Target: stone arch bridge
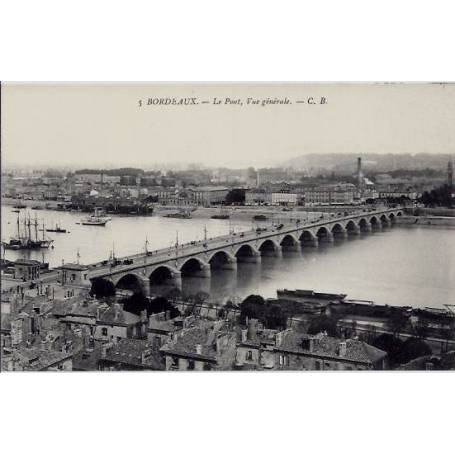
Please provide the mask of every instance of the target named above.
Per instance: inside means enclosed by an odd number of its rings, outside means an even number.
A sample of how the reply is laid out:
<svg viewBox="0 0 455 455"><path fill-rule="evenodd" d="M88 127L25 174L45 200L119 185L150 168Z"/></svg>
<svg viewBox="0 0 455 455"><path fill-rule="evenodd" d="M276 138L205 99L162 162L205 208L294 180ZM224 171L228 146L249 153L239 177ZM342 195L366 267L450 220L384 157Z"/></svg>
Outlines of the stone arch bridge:
<svg viewBox="0 0 455 455"><path fill-rule="evenodd" d="M299 251L306 246L316 247L322 242L334 242L336 238L343 238L358 235L362 232L369 232L391 226L404 211L400 208L396 208L354 214L347 216L322 220L304 225L298 222L291 223L224 236L217 237L206 241L191 242L171 249L167 248L151 253L144 252L139 254L122 258L119 265L98 263L89 265L88 278L92 281L100 278L111 281L119 289L139 289L148 296L151 285L172 284L180 288L183 276L210 277L212 268L235 270L238 262L249 262L260 263L262 256L271 255L280 256L284 250Z"/></svg>

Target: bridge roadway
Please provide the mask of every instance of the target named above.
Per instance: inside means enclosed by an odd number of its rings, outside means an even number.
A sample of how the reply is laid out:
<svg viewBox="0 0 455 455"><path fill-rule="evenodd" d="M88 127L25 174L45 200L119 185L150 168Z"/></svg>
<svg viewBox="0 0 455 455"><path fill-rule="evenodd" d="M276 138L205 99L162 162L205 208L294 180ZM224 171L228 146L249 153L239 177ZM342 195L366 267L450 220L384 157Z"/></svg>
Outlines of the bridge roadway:
<svg viewBox="0 0 455 455"><path fill-rule="evenodd" d="M301 251L302 246L318 246L320 241L333 242L335 237L346 237L350 235L358 235L361 231L368 232L374 229L381 229L392 224L397 216L401 216L404 211L400 208L392 208L352 214L347 216L324 219L304 224L298 221L277 226L270 226L261 230L251 230L183 244L174 247L141 253L117 259L117 264L100 262L88 265L87 280L101 278L112 281L117 288L129 289L139 286L147 295L151 284L173 284L180 287L182 274L190 276L210 277L211 267L235 270L238 262L261 262L261 255L282 255L282 250Z"/></svg>

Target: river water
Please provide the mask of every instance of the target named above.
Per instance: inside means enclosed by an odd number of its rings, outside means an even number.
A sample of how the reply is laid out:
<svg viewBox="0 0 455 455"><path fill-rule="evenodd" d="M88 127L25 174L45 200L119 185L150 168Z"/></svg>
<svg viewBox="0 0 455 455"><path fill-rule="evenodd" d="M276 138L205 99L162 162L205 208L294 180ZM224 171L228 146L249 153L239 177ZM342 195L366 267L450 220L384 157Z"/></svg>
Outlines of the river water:
<svg viewBox="0 0 455 455"><path fill-rule="evenodd" d="M336 241L333 245L321 244L319 248L304 248L301 254L284 252L283 258L263 257L261 265L239 263L237 271L213 270L211 278L183 278L183 291L187 294L193 294L200 290L210 293L213 300L223 300L234 297L240 299L252 293L260 294L266 297L275 297L277 288L300 289L311 289L321 292L345 293L350 298L370 300L383 304L440 307L448 303L455 304L455 232L454 228L434 227L394 226L393 228ZM251 222L194 218L189 220L166 218L154 215L150 217L114 217L105 227L76 225L84 214L43 210L21 210L21 218L26 212L51 227L58 223L71 233L46 233L49 237L54 239L54 249L35 251L5 251L5 258L12 260L23 257L49 262L51 267L60 265L63 259L67 262L75 262L79 251L80 263L90 263L108 258L113 249L117 257L144 251L146 236L149 250L173 246L178 235L179 243L203 239L205 226L209 237L228 234L231 227L237 232L251 228ZM6 240L17 232L16 215L9 206L2 206L2 239Z"/></svg>

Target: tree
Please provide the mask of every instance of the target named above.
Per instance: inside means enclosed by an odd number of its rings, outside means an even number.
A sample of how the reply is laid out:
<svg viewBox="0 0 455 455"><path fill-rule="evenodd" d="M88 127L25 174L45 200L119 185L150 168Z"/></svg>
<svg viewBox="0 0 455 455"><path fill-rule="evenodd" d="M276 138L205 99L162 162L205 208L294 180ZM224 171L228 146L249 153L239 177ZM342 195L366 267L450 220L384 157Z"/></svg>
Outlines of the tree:
<svg viewBox="0 0 455 455"><path fill-rule="evenodd" d="M441 186L430 191L431 192L425 191L418 201L421 202L427 207L443 206L444 207L452 207L454 202L452 196L453 189L447 183Z"/></svg>
<svg viewBox="0 0 455 455"><path fill-rule="evenodd" d="M147 311L147 315L169 311L171 319L180 315L180 311L173 305L164 297L157 297L151 300L143 295L142 293L135 293L129 297L122 300L122 302L124 305L124 310L138 315L145 309Z"/></svg>
<svg viewBox="0 0 455 455"><path fill-rule="evenodd" d="M429 325L427 321L423 319L419 318L415 325L414 324L413 331L414 333L417 338L423 339L427 337L429 333Z"/></svg>
<svg viewBox="0 0 455 455"><path fill-rule="evenodd" d="M331 316L322 315L316 317L312 319L308 328L308 333L314 335L322 332L326 332L330 336L334 337L338 336L337 321L335 318Z"/></svg>
<svg viewBox="0 0 455 455"><path fill-rule="evenodd" d="M432 353L431 349L427 343L421 339L417 338L410 338L404 342L402 348L397 356L397 363L401 364L405 364L416 358L428 355Z"/></svg>
<svg viewBox="0 0 455 455"><path fill-rule="evenodd" d="M247 318L250 319L252 318L257 319L264 323L265 319L265 300L261 296L257 295L249 295L240 305L240 319L241 323L245 324Z"/></svg>
<svg viewBox="0 0 455 455"><path fill-rule="evenodd" d="M266 305L265 322L265 326L270 329L282 329L286 328L287 319L280 305L273 304L271 305Z"/></svg>
<svg viewBox="0 0 455 455"><path fill-rule="evenodd" d="M403 341L397 337L386 333L382 334L373 340L371 344L381 350L382 350L388 353L389 361L392 366L398 363L399 356L403 348Z"/></svg>
<svg viewBox="0 0 455 455"><path fill-rule="evenodd" d="M404 313L404 312L399 309L393 310L387 322L387 326L392 333L395 338L406 326L408 321L408 317Z"/></svg>

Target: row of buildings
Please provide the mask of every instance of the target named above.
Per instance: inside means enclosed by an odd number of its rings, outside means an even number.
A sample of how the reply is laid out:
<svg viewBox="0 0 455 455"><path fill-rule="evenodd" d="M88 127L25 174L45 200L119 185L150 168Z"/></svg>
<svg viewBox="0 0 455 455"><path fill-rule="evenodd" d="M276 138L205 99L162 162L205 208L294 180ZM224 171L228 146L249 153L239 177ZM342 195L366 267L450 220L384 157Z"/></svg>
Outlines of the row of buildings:
<svg viewBox="0 0 455 455"><path fill-rule="evenodd" d="M364 177L360 162L357 173L344 181L333 177L307 178L303 172L282 168L260 169L256 171L252 168L237 170L229 169L170 171L165 174L159 171L150 171L146 173L140 170L96 171L81 171L58 175L34 174L28 176L6 173L2 175L2 195L7 197L43 201L57 201L63 206L75 208L89 209L95 205L107 208L112 212L118 211L144 213L144 207L151 203L183 206L188 205L207 206L223 204L232 200L227 197L232 189L239 189L244 192L244 198L234 202L247 205L282 205L286 206L305 205L349 205L358 204L368 201L406 198L414 202L423 191L431 187L433 183L427 179L420 181L393 178L385 174L379 174L376 183Z"/></svg>
<svg viewBox="0 0 455 455"><path fill-rule="evenodd" d="M387 353L356 339L338 339L322 333L314 336L302 333L290 328L283 331L266 329L254 319L249 320L245 328L236 323L235 319L192 315L171 318L168 311L147 316L145 310L138 315L125 311L118 302L111 305L79 296L65 301L46 301L42 299L28 299L20 304L20 312L3 315L1 329L2 371L137 370L197 371L220 370L356 370L383 369L387 367Z"/></svg>
<svg viewBox="0 0 455 455"><path fill-rule="evenodd" d="M381 334L399 334L405 339L418 333L432 344L433 352L443 355L455 349L454 315L444 310L376 305L371 302L347 300L344 294L326 294L302 290L278 290L276 299L268 299L266 304L279 305L287 315L284 329L269 328L255 318L248 318L241 323L240 310L236 305L228 307L177 300L173 303L180 314L172 318L170 311L148 314L146 310L134 312L125 309L120 296L105 300L98 300L89 296L87 284L71 278L72 266L65 267L68 279L35 270L35 277L23 276L24 270L39 266L24 262L14 265L18 273L2 287L0 345L3 370L11 371L78 370L275 370L364 370L389 368L387 353L373 346L373 341ZM321 316L336 319L336 333L329 335L323 330L310 336L310 327L314 318Z"/></svg>

